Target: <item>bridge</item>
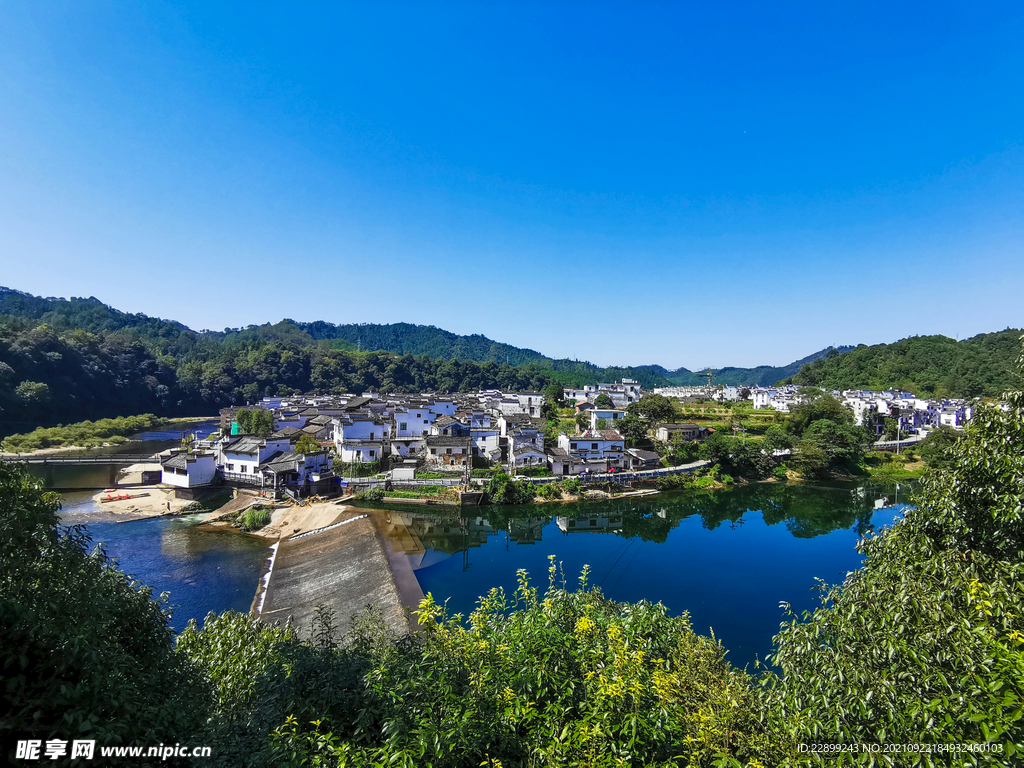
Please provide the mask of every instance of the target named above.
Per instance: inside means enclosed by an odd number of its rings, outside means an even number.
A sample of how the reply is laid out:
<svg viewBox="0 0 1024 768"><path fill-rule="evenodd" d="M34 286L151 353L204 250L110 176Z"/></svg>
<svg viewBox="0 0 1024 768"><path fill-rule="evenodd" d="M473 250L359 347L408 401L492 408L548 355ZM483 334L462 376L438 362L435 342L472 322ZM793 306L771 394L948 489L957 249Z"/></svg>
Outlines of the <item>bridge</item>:
<svg viewBox="0 0 1024 768"><path fill-rule="evenodd" d="M0 461L38 465L52 464L57 465L76 465L81 466L112 465L129 465L139 463L155 463L159 461L159 454L125 454L91 455L32 454L1 454Z"/></svg>
<svg viewBox="0 0 1024 768"><path fill-rule="evenodd" d="M123 454L77 455L55 454L0 454L0 461L11 463L25 463L32 473L43 480L44 487L48 489L73 490L93 489L99 487L116 487L120 470L131 465L142 463L159 463L159 454L149 453L143 454ZM67 472L66 470L96 469L84 478L82 472Z"/></svg>

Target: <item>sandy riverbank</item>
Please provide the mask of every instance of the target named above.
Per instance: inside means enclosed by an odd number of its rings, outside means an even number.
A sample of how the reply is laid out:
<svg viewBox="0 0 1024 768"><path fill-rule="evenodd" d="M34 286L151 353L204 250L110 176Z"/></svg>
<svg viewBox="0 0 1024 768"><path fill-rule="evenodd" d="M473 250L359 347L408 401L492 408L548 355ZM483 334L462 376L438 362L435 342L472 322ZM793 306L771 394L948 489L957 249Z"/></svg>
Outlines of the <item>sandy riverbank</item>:
<svg viewBox="0 0 1024 768"><path fill-rule="evenodd" d="M271 512L270 521L265 527L246 533L272 541L276 541L329 526L359 511L335 502L326 502L304 506L297 505L277 506ZM204 524L213 527L230 527L231 523L224 518L253 504L265 504L269 506L271 502L253 496L241 495L213 513Z"/></svg>

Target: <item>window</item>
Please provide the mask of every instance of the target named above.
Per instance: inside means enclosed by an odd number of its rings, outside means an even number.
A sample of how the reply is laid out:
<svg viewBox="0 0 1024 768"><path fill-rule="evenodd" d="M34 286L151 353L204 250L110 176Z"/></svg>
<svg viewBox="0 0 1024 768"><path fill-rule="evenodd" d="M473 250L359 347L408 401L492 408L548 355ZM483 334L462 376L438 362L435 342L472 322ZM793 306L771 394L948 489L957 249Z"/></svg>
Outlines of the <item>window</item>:
<svg viewBox="0 0 1024 768"><path fill-rule="evenodd" d="M577 443L572 443L571 442L570 447L572 450L576 450L577 448Z"/></svg>
<svg viewBox="0 0 1024 768"><path fill-rule="evenodd" d="M451 448L447 448L446 451L446 455L450 455L452 454L452 450Z"/></svg>
<svg viewBox="0 0 1024 768"><path fill-rule="evenodd" d="M407 422L401 422L399 425L399 429L402 431L406 431L408 428Z"/></svg>
<svg viewBox="0 0 1024 768"><path fill-rule="evenodd" d="M591 445L591 449L594 450L595 450L598 448L598 444L596 443L592 443Z"/></svg>
<svg viewBox="0 0 1024 768"><path fill-rule="evenodd" d="M227 469L230 473L234 471L234 464L232 463L228 463L227 465Z"/></svg>
<svg viewBox="0 0 1024 768"><path fill-rule="evenodd" d="M375 434L374 432L370 432L369 434L369 438L370 440L374 440L375 438Z"/></svg>
<svg viewBox="0 0 1024 768"><path fill-rule="evenodd" d="M370 450L369 453L370 458L374 458L375 456L375 452L374 450Z"/></svg>
<svg viewBox="0 0 1024 768"><path fill-rule="evenodd" d="M240 472L243 474L247 473L247 469L246 465L241 465L240 468Z"/></svg>

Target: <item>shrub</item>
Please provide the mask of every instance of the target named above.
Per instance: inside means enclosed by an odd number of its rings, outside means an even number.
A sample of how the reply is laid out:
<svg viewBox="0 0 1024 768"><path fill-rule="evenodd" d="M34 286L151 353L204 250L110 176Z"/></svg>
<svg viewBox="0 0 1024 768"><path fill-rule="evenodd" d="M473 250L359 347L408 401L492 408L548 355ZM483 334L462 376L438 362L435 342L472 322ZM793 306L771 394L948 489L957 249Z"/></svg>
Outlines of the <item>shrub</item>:
<svg viewBox="0 0 1024 768"><path fill-rule="evenodd" d="M374 487L370 488L354 497L356 500L375 501L379 501L385 498L385 492L379 485Z"/></svg>
<svg viewBox="0 0 1024 768"><path fill-rule="evenodd" d="M257 530L266 526L270 522L271 516L271 512L267 508L260 506L251 506L243 513L239 519L239 524L240 529L247 532Z"/></svg>

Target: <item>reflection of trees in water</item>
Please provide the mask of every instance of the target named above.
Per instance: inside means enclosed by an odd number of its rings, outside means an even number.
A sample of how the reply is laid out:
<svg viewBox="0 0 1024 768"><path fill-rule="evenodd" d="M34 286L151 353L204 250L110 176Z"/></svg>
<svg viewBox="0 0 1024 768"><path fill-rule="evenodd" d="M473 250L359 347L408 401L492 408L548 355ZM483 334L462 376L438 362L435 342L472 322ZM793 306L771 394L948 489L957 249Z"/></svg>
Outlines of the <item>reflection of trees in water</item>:
<svg viewBox="0 0 1024 768"><path fill-rule="evenodd" d="M602 532L658 543L665 542L669 534L684 519L699 515L704 529L713 530L726 523L735 528L743 523L748 512L759 512L768 526L782 524L796 538L811 538L838 530L854 529L860 537L873 531L871 520L877 499L894 499L893 487L864 481L856 485L817 486L758 483L736 488L699 492L687 491L603 502L576 502L544 506L543 510L582 521L593 517L622 519L622 526ZM482 545L490 534L506 533L511 541L526 544L540 541L543 528L552 520L552 514L539 515L536 504L479 508L476 516L461 518L457 515L402 514L410 528L426 547L452 554ZM910 498L910 486L900 490L901 502L904 492Z"/></svg>

